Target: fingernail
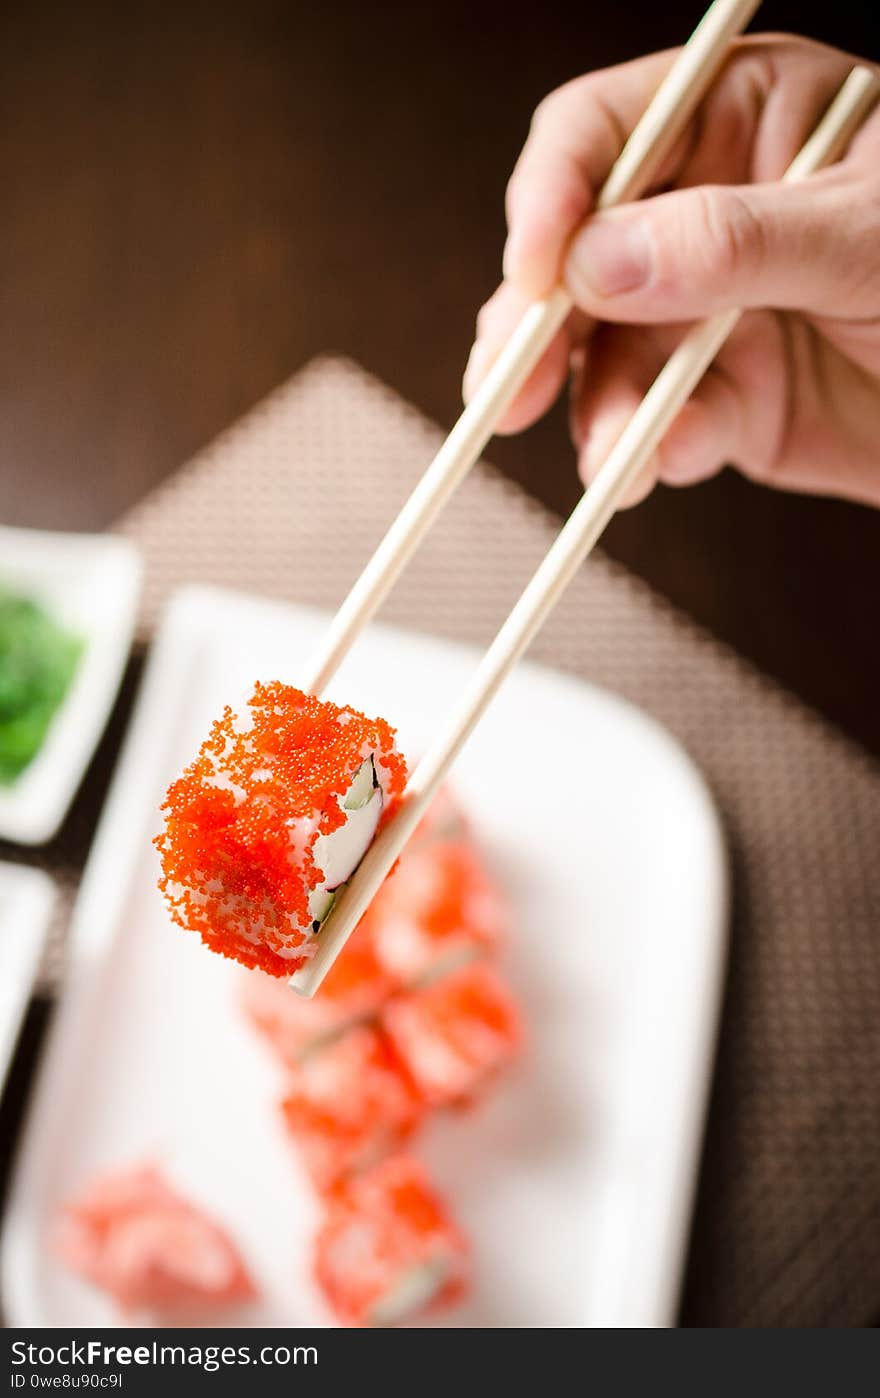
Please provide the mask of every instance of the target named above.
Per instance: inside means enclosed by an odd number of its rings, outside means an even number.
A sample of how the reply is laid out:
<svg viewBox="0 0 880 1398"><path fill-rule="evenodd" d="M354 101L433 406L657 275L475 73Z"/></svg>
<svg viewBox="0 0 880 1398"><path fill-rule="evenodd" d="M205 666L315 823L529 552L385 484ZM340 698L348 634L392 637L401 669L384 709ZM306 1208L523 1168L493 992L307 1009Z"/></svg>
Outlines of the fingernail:
<svg viewBox="0 0 880 1398"><path fill-rule="evenodd" d="M466 365L462 382L462 394L466 403L481 381L488 367L490 357L488 344L481 340L476 340L472 347Z"/></svg>
<svg viewBox="0 0 880 1398"><path fill-rule="evenodd" d="M573 242L566 258L565 280L576 299L580 289L605 297L631 292L643 286L649 279L651 268L651 251L644 223L629 216L618 218L609 213L589 220Z"/></svg>

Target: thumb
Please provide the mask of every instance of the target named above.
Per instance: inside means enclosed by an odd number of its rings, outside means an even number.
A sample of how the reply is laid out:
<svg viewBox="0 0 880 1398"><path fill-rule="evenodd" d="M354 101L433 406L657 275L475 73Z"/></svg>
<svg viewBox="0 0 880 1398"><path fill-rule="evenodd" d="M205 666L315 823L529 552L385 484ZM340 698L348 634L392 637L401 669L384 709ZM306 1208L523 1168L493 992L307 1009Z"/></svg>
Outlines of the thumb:
<svg viewBox="0 0 880 1398"><path fill-rule="evenodd" d="M801 310L821 315L862 317L880 313L880 225L869 190L860 194L838 180L819 177L801 182L688 188L598 214L588 219L573 239L565 260L564 279L577 305L600 319L642 323L692 320L722 309L743 306Z"/></svg>

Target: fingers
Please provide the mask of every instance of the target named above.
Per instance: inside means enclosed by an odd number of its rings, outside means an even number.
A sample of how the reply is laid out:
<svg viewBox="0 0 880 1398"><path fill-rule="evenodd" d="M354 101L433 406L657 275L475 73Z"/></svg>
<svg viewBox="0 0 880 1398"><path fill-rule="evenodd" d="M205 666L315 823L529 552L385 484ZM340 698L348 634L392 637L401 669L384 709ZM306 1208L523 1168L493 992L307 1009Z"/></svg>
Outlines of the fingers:
<svg viewBox="0 0 880 1398"><path fill-rule="evenodd" d="M627 424L656 373L660 353L653 334L600 326L595 333L583 369L573 380L570 410L570 430L578 455L578 470L585 487L593 479ZM624 508L636 504L650 491L656 480L656 470L652 468L644 474L621 503Z"/></svg>
<svg viewBox="0 0 880 1398"><path fill-rule="evenodd" d="M572 345L575 337L583 332L584 318L575 312L547 349L512 405L495 430L502 434L517 432L528 426L543 414L555 400L567 378ZM505 344L530 303L526 294L504 282L480 311L477 322L477 335L465 371L462 388L464 400L467 402Z"/></svg>
<svg viewBox="0 0 880 1398"><path fill-rule="evenodd" d="M579 384L574 386L571 411L572 434L578 449L578 469L585 486L595 477L682 332L676 327L635 328L602 326L594 337L590 362ZM727 366L723 358L709 371L670 428L656 453L622 503L625 508L640 502L659 480L671 485L685 485L709 477L728 462L735 462L750 452L759 428L748 420L736 366L751 337L746 329ZM752 412L760 414L760 404L754 404Z"/></svg>
<svg viewBox="0 0 880 1398"><path fill-rule="evenodd" d="M675 183L682 187L702 184L763 182L779 179L816 125L853 65L853 59L838 50L802 38L758 35L739 40L729 60L701 106L691 147L676 173Z"/></svg>
<svg viewBox="0 0 880 1398"><path fill-rule="evenodd" d="M532 298L544 296L558 281L563 254L569 238L593 206L596 195L626 139L674 59L675 53L669 51L581 77L552 92L536 110L528 138L508 185L506 203L509 232L504 254L504 276Z"/></svg>
<svg viewBox="0 0 880 1398"><path fill-rule="evenodd" d="M677 55L674 50L582 76L553 92L537 107L528 138L509 183L507 194L508 237L504 257L504 276L533 298L545 295L558 280L569 240L594 207L596 196L615 159ZM738 41L711 91L653 185L657 189L674 179L677 185L765 182L778 179L817 121L852 65L852 59L838 50L790 36L759 36Z"/></svg>
<svg viewBox="0 0 880 1398"><path fill-rule="evenodd" d="M470 396L532 299L563 280L577 308L534 372L500 427L509 433L528 425L549 407L565 380L572 358L584 357L587 335L598 338L577 375L574 421L584 479L592 477L675 341L669 329L733 306L801 311L814 321L834 320L837 336L860 334L880 315L880 109L864 125L844 162L800 184L781 185L777 179L812 129L852 62L846 55L808 42L783 37L742 41L654 186L679 188L615 210L593 214L596 192L675 54L663 54L575 80L542 102L507 192L509 235L504 257L505 283L484 308L465 378L464 397ZM646 493L657 478L676 484L704 477L728 459L760 477L776 457L788 398L749 381L770 356L759 344L743 356L738 332L672 428L630 501ZM763 322L773 343L784 318L768 313ZM636 324L654 328L636 333L626 328ZM740 326L759 323L754 312Z"/></svg>
<svg viewBox="0 0 880 1398"><path fill-rule="evenodd" d="M507 186L506 205L509 231L503 259L505 281L479 314L475 341L464 373L463 398L468 401L530 302L548 293L559 281L563 255L569 239L591 209L596 194L632 129L677 54L672 50L578 78L550 94L536 109L528 139ZM500 432L514 432L532 423L556 398L566 378L570 346L586 332L587 320L575 314L563 334L554 341L500 425Z"/></svg>
<svg viewBox="0 0 880 1398"><path fill-rule="evenodd" d="M865 178L856 192L836 169L792 185L701 186L670 193L589 218L572 243L565 262L564 279L576 303L590 315L603 320L653 323L694 320L724 308L765 306L844 318L867 319L880 313L880 163L877 174Z"/></svg>
<svg viewBox="0 0 880 1398"><path fill-rule="evenodd" d="M569 244L562 275L577 304L594 317L618 321L659 323L695 319L731 306L767 306L838 318L871 319L880 314L880 111L873 112L842 163L803 182L785 185L778 180L827 107L853 63L846 54L805 40L760 38L742 41L702 109L691 146L674 175L681 189L588 218Z"/></svg>

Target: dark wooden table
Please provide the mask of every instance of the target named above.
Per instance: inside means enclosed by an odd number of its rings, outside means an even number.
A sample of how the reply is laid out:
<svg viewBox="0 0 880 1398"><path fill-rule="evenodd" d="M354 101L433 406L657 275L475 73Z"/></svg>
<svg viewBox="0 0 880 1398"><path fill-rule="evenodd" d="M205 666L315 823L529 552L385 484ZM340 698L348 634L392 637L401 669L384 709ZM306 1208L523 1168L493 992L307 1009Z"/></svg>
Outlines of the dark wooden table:
<svg viewBox="0 0 880 1398"><path fill-rule="evenodd" d="M447 0L444 5L269 2L153 5L7 0L0 18L0 326L0 516L8 523L79 529L102 527L313 354L341 350L357 359L444 425L453 422L476 309L496 284L503 233L502 192L534 106L545 92L578 72L681 40L696 19L702 0L603 6ZM729 473L687 493L662 490L610 527L605 544L613 554L879 754L877 607L880 513L840 503L773 496ZM493 444L492 458L554 509L568 510L578 489L561 413L521 438ZM804 31L878 59L880 24L875 5L844 0L811 19L809 6L772 0L763 7L761 27ZM133 688L134 676L53 857L74 868L84 859ZM28 1074L21 1063L0 1126L7 1146Z"/></svg>

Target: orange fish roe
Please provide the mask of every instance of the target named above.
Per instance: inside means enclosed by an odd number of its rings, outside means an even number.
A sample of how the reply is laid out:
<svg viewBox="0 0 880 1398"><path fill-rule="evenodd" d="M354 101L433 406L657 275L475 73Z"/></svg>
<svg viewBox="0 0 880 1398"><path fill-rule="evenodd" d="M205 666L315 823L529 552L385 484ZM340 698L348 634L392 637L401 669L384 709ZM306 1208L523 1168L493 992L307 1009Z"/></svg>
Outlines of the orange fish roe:
<svg viewBox="0 0 880 1398"><path fill-rule="evenodd" d="M171 1188L158 1168L143 1163L95 1177L79 1197L65 1208L56 1241L56 1252L71 1270L114 1297L129 1317L144 1312L159 1314L167 1318L199 1309L204 1311L252 1299L258 1294L237 1249L224 1228Z"/></svg>
<svg viewBox="0 0 880 1398"><path fill-rule="evenodd" d="M305 1055L326 1044L353 1025L373 1019L396 986L377 961L371 938L361 923L356 929L346 946L345 953L333 965L322 986L320 995L308 1000L291 993L286 983L259 973L243 975L239 996L244 1013L285 1066L295 1068Z"/></svg>
<svg viewBox="0 0 880 1398"><path fill-rule="evenodd" d="M382 1013L381 1024L426 1104L432 1107L464 1106L473 1103L485 1090L489 1083L521 1051L523 1032L518 1008L501 977L487 963L474 963L409 994L390 1000Z"/></svg>
<svg viewBox="0 0 880 1398"><path fill-rule="evenodd" d="M314 1275L329 1305L343 1322L358 1327L391 1322L390 1303L410 1279L434 1279L419 1301L436 1308L457 1301L467 1287L469 1245L452 1221L443 1201L433 1190L423 1168L407 1156L391 1157L369 1172L344 1183L330 1198L325 1219L315 1242Z"/></svg>
<svg viewBox="0 0 880 1398"><path fill-rule="evenodd" d="M423 1110L414 1088L389 1044L373 1028L356 1028L309 1057L297 1068L282 1106L285 1123L299 1148L315 1187L324 1192L352 1173L369 1167L401 1146L421 1122Z"/></svg>
<svg viewBox="0 0 880 1398"><path fill-rule="evenodd" d="M372 940L378 961L399 984L407 986L479 956L496 951L506 932L509 919L507 905L476 851L462 839L443 839L423 843L404 851L393 878L386 880L363 917L361 926Z"/></svg>
<svg viewBox="0 0 880 1398"><path fill-rule="evenodd" d="M156 839L162 866L160 885L176 923L199 934L208 948L279 977L288 977L312 954L309 896L322 883L323 871L315 860L315 841L340 829L347 820L341 802L360 766L371 756L383 800L383 821L406 786L406 764L395 748L395 731L383 718L371 719L351 708L334 705L279 682L256 685L242 720L227 706L192 763L170 787L164 805L165 829Z"/></svg>

